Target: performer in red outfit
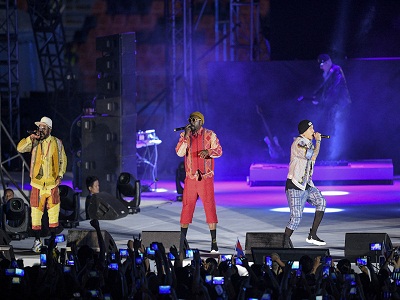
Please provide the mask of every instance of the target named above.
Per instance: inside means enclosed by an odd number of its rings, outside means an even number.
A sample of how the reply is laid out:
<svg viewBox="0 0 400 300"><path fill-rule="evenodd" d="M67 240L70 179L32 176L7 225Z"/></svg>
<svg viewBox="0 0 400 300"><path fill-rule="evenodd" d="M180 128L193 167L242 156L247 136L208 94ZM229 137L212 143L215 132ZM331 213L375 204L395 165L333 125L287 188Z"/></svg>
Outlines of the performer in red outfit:
<svg viewBox="0 0 400 300"><path fill-rule="evenodd" d="M185 166L186 176L184 184L183 199L183 203L180 222L181 224L181 249L187 233L189 224L192 223L193 216L198 196L202 201L206 216L206 221L209 227L211 236L211 252L216 253L218 249L216 238L216 229L218 221L214 193L214 158L219 158L222 154L222 148L216 135L213 131L202 127L204 123L204 116L199 112L193 112L189 118L189 124L186 126L185 131L180 134L180 138L176 147L176 151L177 155L185 158Z"/></svg>

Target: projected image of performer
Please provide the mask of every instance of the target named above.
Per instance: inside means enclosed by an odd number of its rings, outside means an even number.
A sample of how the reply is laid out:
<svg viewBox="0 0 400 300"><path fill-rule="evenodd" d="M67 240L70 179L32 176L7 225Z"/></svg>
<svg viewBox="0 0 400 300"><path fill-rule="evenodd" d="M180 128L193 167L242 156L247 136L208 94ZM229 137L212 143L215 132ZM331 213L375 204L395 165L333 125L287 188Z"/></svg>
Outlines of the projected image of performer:
<svg viewBox="0 0 400 300"><path fill-rule="evenodd" d="M345 154L345 148L346 142L345 135L347 127L349 105L351 100L343 70L339 65L334 64L328 54L320 54L318 57L319 66L322 71L322 82L313 94L313 102L318 108L318 114L320 118L320 121L324 120L324 124L327 124L328 128L323 128L326 133L332 136L329 147L327 147L328 151L327 157L324 157L325 160L334 160L343 159Z"/></svg>
<svg viewBox="0 0 400 300"><path fill-rule="evenodd" d="M181 217L180 221L181 225L181 240L180 251L183 247L183 241L185 240L189 225L192 221L195 208L198 197L202 200L206 217L206 221L208 224L211 236L211 253L218 253L218 247L216 237L216 229L218 221L217 217L214 190L214 158L219 158L222 154L222 148L214 131L204 128L204 115L197 111L190 114L189 119L189 123L181 134L176 147L176 152L179 157L184 157L186 174L184 185Z"/></svg>

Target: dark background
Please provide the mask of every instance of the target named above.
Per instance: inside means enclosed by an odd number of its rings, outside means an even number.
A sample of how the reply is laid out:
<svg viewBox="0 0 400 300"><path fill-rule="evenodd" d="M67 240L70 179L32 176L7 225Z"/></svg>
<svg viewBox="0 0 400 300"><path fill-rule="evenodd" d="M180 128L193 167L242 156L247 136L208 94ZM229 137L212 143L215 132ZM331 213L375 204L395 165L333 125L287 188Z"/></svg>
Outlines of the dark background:
<svg viewBox="0 0 400 300"><path fill-rule="evenodd" d="M379 1L375 0L332 0L328 1L308 0L270 0L270 22L268 30L273 60L315 59L319 53L329 52L334 57L346 58L369 57L400 57L400 1L392 0Z"/></svg>

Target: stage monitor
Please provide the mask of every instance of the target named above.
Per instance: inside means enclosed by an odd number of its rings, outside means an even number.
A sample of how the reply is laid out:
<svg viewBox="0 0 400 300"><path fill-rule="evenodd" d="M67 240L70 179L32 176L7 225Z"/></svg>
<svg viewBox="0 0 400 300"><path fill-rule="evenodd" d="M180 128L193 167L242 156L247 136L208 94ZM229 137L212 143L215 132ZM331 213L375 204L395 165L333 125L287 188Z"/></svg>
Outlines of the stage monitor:
<svg viewBox="0 0 400 300"><path fill-rule="evenodd" d="M264 262L265 256L269 256L273 253L277 253L282 261L294 260L299 261L302 256L307 255L314 259L315 257L320 256L322 258L330 255L329 249L323 248L319 248L315 249L311 248L276 248L256 247L252 247L251 250L254 263L259 264L263 264Z"/></svg>
<svg viewBox="0 0 400 300"><path fill-rule="evenodd" d="M0 253L2 254L0 258L3 256L8 260L15 260L15 254L14 256L13 246L9 245L0 245Z"/></svg>

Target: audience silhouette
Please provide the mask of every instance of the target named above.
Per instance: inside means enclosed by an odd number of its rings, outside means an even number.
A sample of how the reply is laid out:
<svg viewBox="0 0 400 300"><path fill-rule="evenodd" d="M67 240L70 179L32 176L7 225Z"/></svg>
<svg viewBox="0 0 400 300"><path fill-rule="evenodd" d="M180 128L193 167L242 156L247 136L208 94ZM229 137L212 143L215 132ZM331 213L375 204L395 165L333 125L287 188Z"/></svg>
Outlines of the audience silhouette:
<svg viewBox="0 0 400 300"><path fill-rule="evenodd" d="M386 261L380 266L366 258L365 264L359 264L360 273L354 272L349 259L342 259L335 263L328 257L318 257L314 259L307 255L302 256L298 263L291 260L283 262L277 253L270 253L271 264L261 264L252 263L244 256L229 255L229 259L223 261L216 258L221 256L214 255L203 260L197 249L186 249L184 256L174 245L167 252L162 243L155 242L150 245L142 245L140 238L129 239L126 249L120 249L115 253L107 251L98 220L94 219L89 222L97 234L99 252L85 244L78 248L76 242L68 242L66 248L57 249L56 236L53 232L47 246L42 246L40 253L41 263L25 267L22 260L10 260L0 253L0 293L2 299L229 299L400 299L400 271L399 248L390 251Z"/></svg>

